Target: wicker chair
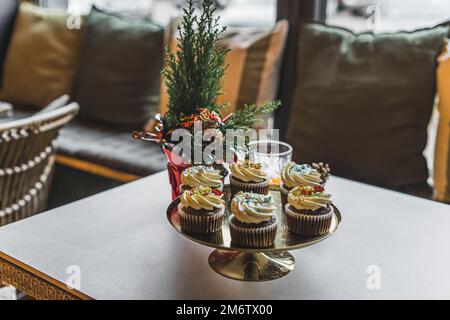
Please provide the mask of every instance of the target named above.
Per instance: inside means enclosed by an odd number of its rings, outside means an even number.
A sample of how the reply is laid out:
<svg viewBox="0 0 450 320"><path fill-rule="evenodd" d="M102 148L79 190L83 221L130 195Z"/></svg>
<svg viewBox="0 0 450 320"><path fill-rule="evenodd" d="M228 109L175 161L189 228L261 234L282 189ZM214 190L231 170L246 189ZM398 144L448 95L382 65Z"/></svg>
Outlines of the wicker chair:
<svg viewBox="0 0 450 320"><path fill-rule="evenodd" d="M57 108L54 103L41 112L27 118L0 124L0 226L8 224L33 215L45 210L55 164L55 140L58 135L60 128L73 119L79 110L78 103L73 103Z"/></svg>

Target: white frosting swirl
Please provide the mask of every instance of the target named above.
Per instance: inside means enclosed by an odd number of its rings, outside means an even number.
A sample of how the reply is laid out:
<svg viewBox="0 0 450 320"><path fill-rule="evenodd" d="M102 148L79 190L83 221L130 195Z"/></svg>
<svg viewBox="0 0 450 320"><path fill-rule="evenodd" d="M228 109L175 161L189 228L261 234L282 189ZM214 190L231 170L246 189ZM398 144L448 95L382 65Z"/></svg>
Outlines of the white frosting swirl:
<svg viewBox="0 0 450 320"><path fill-rule="evenodd" d="M288 201L290 205L299 210L315 210L326 207L333 202L331 200L331 195L325 193L323 188L321 186L315 187L304 186L300 186L291 190L288 195Z"/></svg>
<svg viewBox="0 0 450 320"><path fill-rule="evenodd" d="M222 185L222 177L220 174L220 170L216 170L212 167L210 167L199 165L200 166L195 166L185 169L182 173L181 178L181 182L187 185L192 188L199 186L205 186L213 188L220 188Z"/></svg>
<svg viewBox="0 0 450 320"><path fill-rule="evenodd" d="M244 182L262 182L266 180L268 175L262 168L261 164L248 161L243 161L237 162L231 164L230 169L232 176Z"/></svg>
<svg viewBox="0 0 450 320"><path fill-rule="evenodd" d="M249 193L245 193L241 191L235 195L231 203L231 211L238 220L243 223L254 223L258 224L269 220L274 216L274 212L275 208L273 198L269 195L264 195Z"/></svg>
<svg viewBox="0 0 450 320"><path fill-rule="evenodd" d="M286 164L281 173L281 179L284 185L289 188L293 188L297 186L313 186L311 187L320 186L323 182L320 173L309 165L305 164L301 165L295 164L294 162L290 162Z"/></svg>
<svg viewBox="0 0 450 320"><path fill-rule="evenodd" d="M186 191L181 195L180 199L182 206L186 208L191 207L197 210L201 210L202 209L210 211L214 210L215 208L219 208L224 205L224 201L222 198L222 194L219 195L212 192L212 190L208 187L196 187L196 188Z"/></svg>

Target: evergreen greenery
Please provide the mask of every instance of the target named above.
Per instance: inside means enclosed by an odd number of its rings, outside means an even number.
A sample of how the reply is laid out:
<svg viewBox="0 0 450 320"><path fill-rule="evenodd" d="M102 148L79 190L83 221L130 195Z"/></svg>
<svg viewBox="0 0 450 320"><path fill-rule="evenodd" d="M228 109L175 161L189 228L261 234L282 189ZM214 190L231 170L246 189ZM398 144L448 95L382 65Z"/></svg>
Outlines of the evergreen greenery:
<svg viewBox="0 0 450 320"><path fill-rule="evenodd" d="M213 4L213 0L204 0L202 13L198 16L196 15L193 0L189 0L185 9L181 25L178 29L179 36L178 41L178 49L176 53L172 52L167 48L167 56L166 67L163 73L169 96L169 110L165 117L167 125L172 128L177 127L180 114L185 115L193 114L199 108L207 108L213 111L218 111L219 107L215 102L216 98L221 94L221 80L225 72L224 60L228 50L218 46L217 42L225 29L218 26L218 18L214 18L216 9Z"/></svg>
<svg viewBox="0 0 450 320"><path fill-rule="evenodd" d="M225 124L225 129L238 129L236 128L247 129L252 128L260 120L260 117L270 113L274 111L281 105L281 101L268 101L260 106L253 105L246 105L231 115L227 120Z"/></svg>
<svg viewBox="0 0 450 320"><path fill-rule="evenodd" d="M166 48L167 55L166 66L162 73L165 78L165 83L169 97L168 110L163 119L163 131L168 134L172 130L180 127L181 119L197 112L199 108L205 108L217 112L225 105L217 105L216 100L221 93L222 85L221 81L227 68L224 64L228 50L219 46L218 42L226 28L220 27L218 22L219 18L214 18L216 10L214 4L214 0L203 0L202 13L198 15L195 13L194 0L189 0L187 6L183 11L184 13L181 24L178 28L178 47L176 52L171 52L170 47ZM251 128L255 125L261 116L270 113L280 106L280 101L267 102L260 106L252 105L246 105L231 115L221 127L221 129Z"/></svg>

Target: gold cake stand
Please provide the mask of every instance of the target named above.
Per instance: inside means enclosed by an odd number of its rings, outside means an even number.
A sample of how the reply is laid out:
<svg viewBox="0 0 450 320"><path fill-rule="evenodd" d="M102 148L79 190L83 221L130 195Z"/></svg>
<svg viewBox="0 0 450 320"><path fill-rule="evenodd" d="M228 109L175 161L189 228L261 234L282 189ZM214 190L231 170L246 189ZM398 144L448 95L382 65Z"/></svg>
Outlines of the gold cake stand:
<svg viewBox="0 0 450 320"><path fill-rule="evenodd" d="M227 207L224 219L224 223L221 230L211 235L189 234L182 232L177 207L180 201L178 197L169 206L167 210L167 217L172 226L181 234L185 237L195 242L215 249L209 257L208 261L211 268L218 273L226 277L233 279L247 281L265 281L277 279L287 275L295 266L295 259L288 251L304 248L315 244L328 238L336 231L342 220L340 212L334 205L334 216L328 233L318 237L304 237L298 236L290 232L287 228L285 214L281 208L280 190L269 190L276 203L277 210L276 214L279 222L275 242L272 247L264 248L248 248L238 247L232 244L229 227L229 219L231 215ZM230 191L229 186L224 186L224 198L227 204L229 204Z"/></svg>

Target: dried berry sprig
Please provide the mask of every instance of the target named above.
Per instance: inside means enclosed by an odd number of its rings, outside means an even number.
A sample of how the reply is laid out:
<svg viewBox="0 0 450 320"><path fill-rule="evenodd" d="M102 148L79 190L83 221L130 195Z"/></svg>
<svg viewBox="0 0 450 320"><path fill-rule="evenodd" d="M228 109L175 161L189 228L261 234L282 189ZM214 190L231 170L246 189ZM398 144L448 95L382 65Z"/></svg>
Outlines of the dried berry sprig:
<svg viewBox="0 0 450 320"><path fill-rule="evenodd" d="M329 178L331 174L331 170L329 164L325 164L322 162L318 162L320 163L312 163L311 166L321 175L321 179L326 182Z"/></svg>

